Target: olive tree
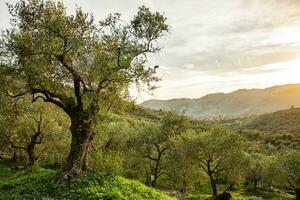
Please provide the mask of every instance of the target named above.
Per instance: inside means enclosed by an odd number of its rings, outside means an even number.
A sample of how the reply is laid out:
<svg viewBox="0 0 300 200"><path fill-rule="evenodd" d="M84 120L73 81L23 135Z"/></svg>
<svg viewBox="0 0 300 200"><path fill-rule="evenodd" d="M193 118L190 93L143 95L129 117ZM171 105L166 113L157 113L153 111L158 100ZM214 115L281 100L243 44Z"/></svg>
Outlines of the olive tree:
<svg viewBox="0 0 300 200"><path fill-rule="evenodd" d="M56 2L49 0L21 0L14 5L8 5L11 16L11 23L13 27L7 30L2 38L0 60L1 67L6 69L6 80L17 82L17 86L11 86L7 93L11 96L16 98L26 94L31 94L33 103L38 99L53 104L63 110L70 117L71 145L67 163L64 170L68 176L75 176L88 168L87 156L91 142L96 132L94 127L100 122L105 113L118 98L122 98L131 84L135 83L139 86L146 85L151 89L156 78L155 73L157 66L147 66L147 54L160 51L156 41L168 31L168 27L166 23L166 18L157 12L151 12L147 7L140 7L137 13L130 22L126 23L120 19L120 14L110 15L103 21L95 22L93 15L83 12L81 8L76 9L75 14L68 14L62 2Z"/></svg>
<svg viewBox="0 0 300 200"><path fill-rule="evenodd" d="M27 153L28 157L28 165L32 167L35 163L35 161L40 157L38 156L37 156L35 152L36 146L41 144L43 139L43 129L42 131L43 121L42 114L39 114L39 116L37 120L33 115L30 120L35 122L33 123L36 124L36 127L32 126L30 132L32 132L32 134L26 134L23 126L23 130L19 130L23 135L23 139L19 137L12 140L10 142L12 148L17 149L23 150ZM24 142L19 142L23 140L26 141ZM24 143L22 144L17 144L19 143Z"/></svg>
<svg viewBox="0 0 300 200"><path fill-rule="evenodd" d="M199 134L191 133L186 135L185 138L187 141L190 151L188 155L191 156L204 173L208 176L211 186L213 198L216 199L218 194L217 185L217 180L220 174L234 170L238 166L237 163L239 163L242 156L242 143L239 135L226 128L222 127L214 127L210 130Z"/></svg>
<svg viewBox="0 0 300 200"><path fill-rule="evenodd" d="M179 189L182 193L186 193L190 187L193 182L198 179L199 171L198 167L195 163L193 157L189 156L190 151L189 148L190 148L188 144L185 140L180 137L180 138L176 139L170 150L167 154L166 161L166 166L165 172L171 182L173 188L175 188L179 187Z"/></svg>
<svg viewBox="0 0 300 200"><path fill-rule="evenodd" d="M280 176L282 184L281 185L293 190L296 196L296 200L299 200L300 198L300 151L298 150L293 150L282 153L278 158L277 164L280 174Z"/></svg>
<svg viewBox="0 0 300 200"><path fill-rule="evenodd" d="M67 135L67 130L64 126L67 117L59 114L64 114L51 105L47 105L40 101L32 104L29 98L24 97L17 100L9 98L4 98L0 101L2 106L0 109L0 127L1 133L0 137L3 138L3 150L14 160L22 158L27 162L28 166L34 165L36 160L41 159L46 160L53 155L52 151L56 149L61 140L61 138ZM18 157L18 153L20 155L26 154L26 157ZM58 152L62 153L62 148L60 148Z"/></svg>
<svg viewBox="0 0 300 200"><path fill-rule="evenodd" d="M268 172L272 170L271 165L271 157L266 155L257 153L253 153L253 154L247 156L244 169L245 169L246 180L252 183L254 191L258 191L257 190L259 183L269 182L270 185L271 179L272 178L270 173Z"/></svg>
<svg viewBox="0 0 300 200"><path fill-rule="evenodd" d="M132 147L138 151L144 158L151 162L150 167L151 165L151 175L154 177L151 181L151 186L156 188L158 179L163 173L163 169L162 164L163 160L166 156L166 153L171 149L173 144L177 137L186 131L187 127L187 118L183 116L178 115L172 112L168 112L160 119L159 123L155 122L150 122L145 124L144 127L139 128L138 134L133 138L129 141Z"/></svg>

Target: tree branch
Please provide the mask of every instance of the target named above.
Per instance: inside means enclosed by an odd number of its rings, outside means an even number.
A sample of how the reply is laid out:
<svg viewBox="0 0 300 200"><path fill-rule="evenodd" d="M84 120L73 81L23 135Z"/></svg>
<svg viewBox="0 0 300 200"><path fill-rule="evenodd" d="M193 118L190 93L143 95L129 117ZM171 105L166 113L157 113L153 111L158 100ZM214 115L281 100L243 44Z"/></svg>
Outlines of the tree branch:
<svg viewBox="0 0 300 200"><path fill-rule="evenodd" d="M86 87L84 82L76 70L70 66L65 62L65 55L63 54L59 55L57 55L55 56L60 63L70 72L73 78L73 83L75 96L78 104L80 106L82 106L82 100L80 92L81 84L79 83L83 83L85 89L85 87Z"/></svg>
<svg viewBox="0 0 300 200"><path fill-rule="evenodd" d="M157 162L157 159L150 156L150 154L147 154L145 157L156 162Z"/></svg>
<svg viewBox="0 0 300 200"><path fill-rule="evenodd" d="M19 149L26 150L26 148L21 146L17 146L12 143L14 142L10 142L10 144L12 148Z"/></svg>
<svg viewBox="0 0 300 200"><path fill-rule="evenodd" d="M17 98L25 95L31 91L27 91L17 94L13 95L8 92L10 91L6 91L7 96L8 96L12 98Z"/></svg>
<svg viewBox="0 0 300 200"><path fill-rule="evenodd" d="M222 156L221 156L217 159L217 163L213 170L212 169L213 173L216 169L217 171L217 169L220 165L226 158L228 156L224 155Z"/></svg>
<svg viewBox="0 0 300 200"><path fill-rule="evenodd" d="M39 97L33 98L33 100L37 100L38 98L42 98L45 102L49 102L52 103L61 108L64 110L66 110L66 106L61 102L62 97L59 95L57 95L45 89L34 88L30 91L32 95L40 93L44 95L46 97ZM54 99L56 98L60 99L58 100Z"/></svg>

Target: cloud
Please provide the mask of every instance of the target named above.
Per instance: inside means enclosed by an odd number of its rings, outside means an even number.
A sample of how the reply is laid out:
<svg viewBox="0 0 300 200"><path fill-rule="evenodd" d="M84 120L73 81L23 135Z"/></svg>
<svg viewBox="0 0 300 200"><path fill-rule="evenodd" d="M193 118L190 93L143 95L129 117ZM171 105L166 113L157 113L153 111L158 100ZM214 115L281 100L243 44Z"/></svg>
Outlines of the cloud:
<svg viewBox="0 0 300 200"><path fill-rule="evenodd" d="M299 57L300 41L300 0L228 0L224 1L198 0L183 1L179 0L103 0L63 0L70 13L77 5L82 6L84 10L93 13L97 20L104 19L109 13L120 12L125 20L129 20L135 13L138 6L145 5L166 14L170 27L170 34L159 42L164 46L162 51L159 55L151 56L150 64L160 65L158 76L162 78L161 87L156 94L158 98L162 98L186 96L195 96L196 90L200 93L211 91L216 91L215 87L227 90L237 87L261 86L275 83L272 79L276 78L280 84L284 82L279 73L288 74L288 66L283 66ZM0 25L7 28L9 15L3 1L0 1ZM283 67L265 67L279 64ZM295 67L289 67L295 72ZM268 79L268 82L263 79Z"/></svg>
<svg viewBox="0 0 300 200"><path fill-rule="evenodd" d="M194 64L184 64L184 68L189 69L194 69L195 68Z"/></svg>
<svg viewBox="0 0 300 200"><path fill-rule="evenodd" d="M182 6L178 4L178 1L173 1L171 9L180 7L179 13L175 16L169 16L170 22L177 21L181 22L173 25L172 34L169 39L166 40L164 56L162 60L157 60L164 65L174 68L186 68L185 63L194 63L195 68L199 70L210 71L216 73L221 73L233 70L241 70L245 68L253 67L293 59L298 55L300 29L291 29L290 25L300 25L300 9L299 1L270 1L254 0L250 1L242 0L230 0L223 2L203 1L196 6L195 2L189 4L184 2ZM286 34L295 36L292 39ZM178 19L180 15L181 20Z"/></svg>

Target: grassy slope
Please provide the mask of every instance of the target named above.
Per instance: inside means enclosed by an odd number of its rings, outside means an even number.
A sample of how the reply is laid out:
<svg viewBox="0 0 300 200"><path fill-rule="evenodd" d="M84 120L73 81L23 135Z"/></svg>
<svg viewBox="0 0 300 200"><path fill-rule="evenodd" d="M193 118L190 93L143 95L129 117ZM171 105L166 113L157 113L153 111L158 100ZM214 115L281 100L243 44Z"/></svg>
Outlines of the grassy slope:
<svg viewBox="0 0 300 200"><path fill-rule="evenodd" d="M2 162L0 172L0 200L21 199L41 199L45 200L56 199L99 199L112 200L116 199L125 200L144 200L148 199L167 200L175 199L155 190L146 186L137 181L127 179L120 177L106 177L99 175L96 173L81 177L72 181L70 185L66 184L60 185L55 182L56 171L52 170L39 168L32 171L28 170L16 172L12 174L9 168Z"/></svg>

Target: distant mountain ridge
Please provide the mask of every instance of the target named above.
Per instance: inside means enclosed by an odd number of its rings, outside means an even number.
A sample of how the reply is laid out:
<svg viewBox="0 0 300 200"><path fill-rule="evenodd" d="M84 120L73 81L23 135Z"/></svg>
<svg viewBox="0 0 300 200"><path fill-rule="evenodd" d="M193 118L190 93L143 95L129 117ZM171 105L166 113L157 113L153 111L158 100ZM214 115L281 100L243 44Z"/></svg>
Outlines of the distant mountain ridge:
<svg viewBox="0 0 300 200"><path fill-rule="evenodd" d="M300 84L289 84L285 85L280 85L262 89L241 89L228 93L217 93L209 94L199 98L194 99L184 98L165 100L149 100L139 104L143 107L158 110L160 109L165 110L174 110L181 113L183 112L187 115L192 116L211 116L215 115L230 116L238 116L267 113L289 108L293 106L298 108L300 105Z"/></svg>

